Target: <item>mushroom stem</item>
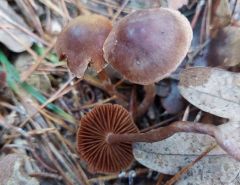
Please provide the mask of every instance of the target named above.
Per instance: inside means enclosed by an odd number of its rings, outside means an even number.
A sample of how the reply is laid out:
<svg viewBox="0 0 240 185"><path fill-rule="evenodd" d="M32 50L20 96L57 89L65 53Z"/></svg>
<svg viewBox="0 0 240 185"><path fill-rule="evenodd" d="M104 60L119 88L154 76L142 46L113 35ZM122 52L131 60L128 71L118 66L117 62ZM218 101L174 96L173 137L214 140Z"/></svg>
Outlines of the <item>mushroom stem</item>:
<svg viewBox="0 0 240 185"><path fill-rule="evenodd" d="M109 144L124 142L132 143L137 142L151 142L149 143L160 141L165 139L173 135L178 132L192 132L197 133L210 135L210 136L214 137L216 132L217 132L217 127L213 125L206 124L200 123L194 123L186 121L177 121L168 126L156 129L153 130L145 133L127 134L109 134L107 138L106 139Z"/></svg>
<svg viewBox="0 0 240 185"><path fill-rule="evenodd" d="M147 112L147 111L154 101L154 99L156 95L155 85L153 82L152 84L146 85L144 85L145 96L143 100L139 106L138 107L136 115L135 114L134 119L136 119L140 117L145 113Z"/></svg>

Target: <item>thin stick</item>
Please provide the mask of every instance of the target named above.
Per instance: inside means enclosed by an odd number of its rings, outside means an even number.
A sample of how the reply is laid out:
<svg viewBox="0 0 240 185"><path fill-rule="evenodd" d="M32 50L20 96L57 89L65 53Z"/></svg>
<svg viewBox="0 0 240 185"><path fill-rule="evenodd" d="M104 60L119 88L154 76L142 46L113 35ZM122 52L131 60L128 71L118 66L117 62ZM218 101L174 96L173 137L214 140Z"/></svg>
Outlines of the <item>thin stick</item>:
<svg viewBox="0 0 240 185"><path fill-rule="evenodd" d="M29 35L35 39L36 40L37 40L43 44L47 45L48 47L49 43L44 40L36 35L36 34L33 33L26 28L22 26L16 22L14 21L10 18L9 17L9 16L1 12L0 13L0 17L1 17L5 20L19 29L25 33Z"/></svg>
<svg viewBox="0 0 240 185"><path fill-rule="evenodd" d="M25 72L21 75L21 81L23 82L27 79L28 79L31 74L36 70L41 63L51 50L54 46L56 41L55 38L51 44L44 53L43 56L39 57L36 62L37 63L35 63Z"/></svg>
<svg viewBox="0 0 240 185"><path fill-rule="evenodd" d="M204 152L193 161L189 164L183 168L177 173L168 181L167 181L165 185L171 185L175 183L176 181L180 179L182 175L186 173L199 161L204 157L212 150L218 145L214 145L209 147L204 151Z"/></svg>
<svg viewBox="0 0 240 185"><path fill-rule="evenodd" d="M122 11L128 3L129 1L130 0L125 0L121 6L117 11L113 18L112 19L113 22L115 22L115 21L121 13Z"/></svg>
<svg viewBox="0 0 240 185"><path fill-rule="evenodd" d="M49 178L59 180L59 181L63 179L62 177L57 174L52 173L40 172L36 172L34 173L30 173L29 175L30 177L45 178Z"/></svg>
<svg viewBox="0 0 240 185"><path fill-rule="evenodd" d="M21 123L20 127L22 127L34 116L38 113L39 113L39 110L41 110L42 109L50 103L55 100L58 95L68 86L66 85L69 85L74 78L75 77L71 78L57 91L56 92L53 96L48 99L45 103L40 106L38 111L37 111L27 117L26 120L25 120Z"/></svg>
<svg viewBox="0 0 240 185"><path fill-rule="evenodd" d="M51 2L52 1L46 0L40 0L43 4L51 9L56 13L62 16L63 18L65 16L62 10L60 9Z"/></svg>
<svg viewBox="0 0 240 185"><path fill-rule="evenodd" d="M17 42L25 48L23 49L26 49L27 50L29 54L31 54L34 59L38 58L37 57L36 53L28 46L25 46L27 45L22 42L24 41L22 41L16 36L11 32L8 30L9 29L3 26L0 26L1 30L2 29L11 37Z"/></svg>

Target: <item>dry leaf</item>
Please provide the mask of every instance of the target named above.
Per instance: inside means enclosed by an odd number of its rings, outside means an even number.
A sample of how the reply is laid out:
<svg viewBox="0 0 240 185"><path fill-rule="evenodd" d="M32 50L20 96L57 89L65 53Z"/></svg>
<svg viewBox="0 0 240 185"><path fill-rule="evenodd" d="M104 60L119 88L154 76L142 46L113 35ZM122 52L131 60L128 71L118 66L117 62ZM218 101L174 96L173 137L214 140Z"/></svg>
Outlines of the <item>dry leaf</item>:
<svg viewBox="0 0 240 185"><path fill-rule="evenodd" d="M0 179L1 184L6 185L18 185L22 184L27 185L39 185L39 183L36 178L33 178L29 176L24 167L25 165L25 160L29 160L26 156L19 154L9 154L1 159L0 162Z"/></svg>
<svg viewBox="0 0 240 185"><path fill-rule="evenodd" d="M159 172L169 174L174 174L179 171L179 169L185 166L194 160L210 146L218 144L219 146L212 151L200 161L191 168L190 170L177 184L181 185L186 184L231 184L235 185L239 184L240 162L233 158L240 159L240 119L238 115L240 108L240 75L238 74L215 68L199 67L194 68L189 68L181 73L179 86L181 94L189 101L196 106L204 111L223 117L231 119L230 121L217 127L212 135L215 137L216 141L211 137L207 135L188 133L178 133L165 140L150 144L148 143L136 143L134 146L134 156L139 162L148 167ZM225 151L232 155L234 158L227 155ZM224 152L221 148L225 150Z"/></svg>
<svg viewBox="0 0 240 185"><path fill-rule="evenodd" d="M240 74L236 73L230 72L216 68L200 67L191 68L184 70L180 76L180 84L179 86L180 92L184 98L194 105L202 110L210 113L224 118L228 118L232 120L240 120L239 111L240 113Z"/></svg>
<svg viewBox="0 0 240 185"><path fill-rule="evenodd" d="M14 23L15 23L22 26L24 28L28 30L30 30L30 29L26 24L22 18L12 10L12 8L8 5L7 1L0 1L0 26L2 26L5 28L0 30L0 42L1 42L5 45L11 50L15 52L20 52L25 51L25 47L29 47L32 45L33 41L33 39L28 35L16 27L11 24ZM21 44L16 41L11 35L4 30L5 29L6 29L13 35L16 36L19 41L21 41Z"/></svg>
<svg viewBox="0 0 240 185"><path fill-rule="evenodd" d="M178 173L179 169L189 164L208 148L208 147L216 144L215 140L211 137L206 135L190 133L178 133L165 140L154 143L135 143L133 152L136 160L147 167L165 174L173 174ZM188 173L182 177L180 181L175 184L181 185L190 184L198 185L203 184L209 185L216 184L225 184L238 185L240 178L239 174L240 172L240 162L228 156L220 147L216 147L206 156L192 167ZM240 146L240 131L239 122L231 122L219 126L219 130L229 136L235 141L239 143L238 145ZM236 123L238 127L236 130Z"/></svg>
<svg viewBox="0 0 240 185"><path fill-rule="evenodd" d="M239 64L240 62L240 28L238 27L228 26L223 29L219 30L218 35L217 33L216 37L211 40L207 58L209 64L213 64L213 66L234 66Z"/></svg>
<svg viewBox="0 0 240 185"><path fill-rule="evenodd" d="M180 91L184 98L194 105L202 110L221 117L226 118L237 121L235 124L228 124L229 127L225 127L225 130L219 130L213 134L218 144L233 157L240 160L240 143L238 139L240 136L240 118L239 114L240 108L240 76L238 73L234 73L216 68L200 67L195 68L190 68L182 72L180 76L180 86L179 84Z"/></svg>

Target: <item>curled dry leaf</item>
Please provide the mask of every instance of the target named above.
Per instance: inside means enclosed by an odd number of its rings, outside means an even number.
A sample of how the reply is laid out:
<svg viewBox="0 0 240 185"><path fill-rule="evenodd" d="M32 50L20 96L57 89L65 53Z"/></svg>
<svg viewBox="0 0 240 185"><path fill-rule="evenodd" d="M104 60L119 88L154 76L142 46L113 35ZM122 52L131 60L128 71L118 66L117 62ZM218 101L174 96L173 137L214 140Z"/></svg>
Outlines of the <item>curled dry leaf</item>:
<svg viewBox="0 0 240 185"><path fill-rule="evenodd" d="M134 144L134 149L133 151L135 159L144 165L154 170L167 174L174 174L178 172L180 168L184 167L190 163L195 159L209 147L216 144L215 140L211 137L207 135L188 133L177 133L169 138L155 143L138 143ZM192 167L187 175L183 176L179 182L176 183L179 185L184 185L188 183L197 184L231 184L235 185L239 184L240 176L239 177L240 169L240 162L227 155L219 146L214 149L206 156ZM219 133L221 136L223 143L230 143L231 141L235 142L235 146L240 146L240 126L239 122L229 122L218 127Z"/></svg>
<svg viewBox="0 0 240 185"><path fill-rule="evenodd" d="M184 98L194 105L202 110L218 116L224 118L228 118L232 120L240 120L239 114L240 110L240 74L226 71L221 69L216 68L200 67L190 68L183 71L180 76L180 82L179 86L180 92Z"/></svg>
<svg viewBox="0 0 240 185"><path fill-rule="evenodd" d="M207 57L208 63L212 64L215 66L234 66L239 64L240 62L240 28L238 27L228 26L218 31L218 33L215 38L212 39L210 43L210 47L208 51L208 55Z"/></svg>
<svg viewBox="0 0 240 185"><path fill-rule="evenodd" d="M20 43L19 43L8 33L3 29L0 29L0 42L7 46L9 49L15 52L20 52L25 51L25 47L29 47L32 45L33 41L33 39L28 35L13 25L12 24L12 23L16 23L21 26L28 30L30 30L30 29L21 17L16 13L13 10L8 4L7 1L0 1L0 25L4 27L9 31L12 35L17 36L18 40L22 42Z"/></svg>
<svg viewBox="0 0 240 185"><path fill-rule="evenodd" d="M4 185L18 185L22 184L27 185L39 185L39 182L34 178L28 176L26 171L24 168L25 161L27 158L26 156L19 154L9 154L1 159L0 162L0 183Z"/></svg>

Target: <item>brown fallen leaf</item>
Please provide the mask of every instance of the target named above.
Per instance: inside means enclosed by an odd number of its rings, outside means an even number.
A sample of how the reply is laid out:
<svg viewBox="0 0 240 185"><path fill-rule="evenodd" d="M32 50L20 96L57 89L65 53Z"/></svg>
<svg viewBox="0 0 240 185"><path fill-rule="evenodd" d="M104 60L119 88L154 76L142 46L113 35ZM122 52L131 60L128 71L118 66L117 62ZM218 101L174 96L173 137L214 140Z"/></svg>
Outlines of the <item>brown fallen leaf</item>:
<svg viewBox="0 0 240 185"><path fill-rule="evenodd" d="M9 49L15 52L20 52L25 51L25 48L31 46L33 42L33 39L28 35L13 25L11 24L14 23L20 25L24 28L31 31L31 30L26 24L22 18L16 13L14 11L8 4L7 1L0 1L0 26L2 26L10 32L11 32L12 35L16 35L17 37L21 42L21 44L17 42L16 41L14 38L3 29L0 29L0 42L7 46Z"/></svg>
<svg viewBox="0 0 240 185"><path fill-rule="evenodd" d="M208 63L212 66L235 66L239 64L240 62L240 27L229 26L219 30L219 31L215 38L211 39L210 45L207 56Z"/></svg>

